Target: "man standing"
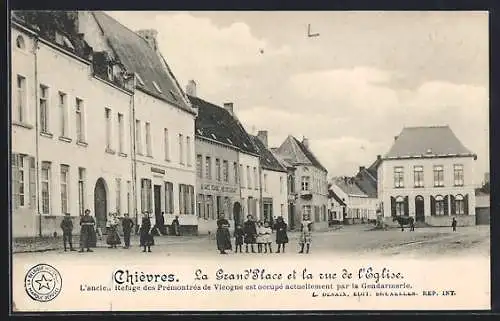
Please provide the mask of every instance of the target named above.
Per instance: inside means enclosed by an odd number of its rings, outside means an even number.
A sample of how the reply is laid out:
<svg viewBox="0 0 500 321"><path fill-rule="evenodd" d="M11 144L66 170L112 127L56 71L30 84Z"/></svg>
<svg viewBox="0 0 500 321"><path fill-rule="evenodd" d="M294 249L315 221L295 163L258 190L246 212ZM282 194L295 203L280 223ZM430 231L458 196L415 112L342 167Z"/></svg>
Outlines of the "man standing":
<svg viewBox="0 0 500 321"><path fill-rule="evenodd" d="M81 230L80 234L81 242L81 247L79 252L84 252L85 247L86 248L88 253L89 252L93 252L90 248L90 243L92 236L93 238L95 222L94 218L90 215L90 210L86 208L84 216L82 216L80 222Z"/></svg>
<svg viewBox="0 0 500 321"><path fill-rule="evenodd" d="M455 217L453 217L452 224L453 233L454 232L456 232L457 225L457 221Z"/></svg>
<svg viewBox="0 0 500 321"><path fill-rule="evenodd" d="M257 233L257 229L256 224L251 215L247 215L247 221L244 222L243 231L244 229L244 240L246 247L246 253L248 253L248 246L250 243L251 247L251 253L255 253L254 245L256 242Z"/></svg>
<svg viewBox="0 0 500 321"><path fill-rule="evenodd" d="M180 224L178 218L178 216L176 216L174 220L173 220L171 225L172 225L173 234L176 236L180 236Z"/></svg>
<svg viewBox="0 0 500 321"><path fill-rule="evenodd" d="M70 250L71 251L75 251L72 244L72 237L73 223L69 213L66 213L60 225L60 226L63 231L63 235L64 251L67 251L67 243L69 244Z"/></svg>
<svg viewBox="0 0 500 321"><path fill-rule="evenodd" d="M124 217L122 220L122 227L124 235L124 248L127 249L130 247L130 239L131 231L134 225L133 221L129 218L129 214L125 212Z"/></svg>

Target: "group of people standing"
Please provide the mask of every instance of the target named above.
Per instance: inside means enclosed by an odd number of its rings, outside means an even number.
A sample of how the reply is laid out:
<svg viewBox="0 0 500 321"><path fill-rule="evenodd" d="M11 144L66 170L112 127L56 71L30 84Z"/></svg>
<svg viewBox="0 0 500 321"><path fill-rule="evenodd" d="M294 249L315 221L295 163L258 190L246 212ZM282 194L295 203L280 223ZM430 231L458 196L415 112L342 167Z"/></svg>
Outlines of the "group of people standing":
<svg viewBox="0 0 500 321"><path fill-rule="evenodd" d="M275 222L261 221L255 221L252 215L248 215L246 220L241 227L240 223L235 227L233 236L235 240L235 253L243 253L242 247L245 243L245 253L259 253L273 253L272 244L272 232L276 231L275 241L277 245L276 253L285 253L285 246L289 241L287 233L287 225L282 216L278 217ZM221 254L227 254L227 250L232 250L231 236L229 230L230 225L228 220L222 214L217 221L217 231L216 236L217 244L217 248ZM309 253L312 236L312 224L308 215L304 215L304 219L301 225L301 233L299 241L301 248L300 253L304 253L304 248ZM255 250L254 244L257 244L257 252Z"/></svg>
<svg viewBox="0 0 500 321"><path fill-rule="evenodd" d="M130 239L135 223L126 212L121 220L117 213L110 213L106 222L106 231L107 233L106 242L110 248L117 248L121 243L121 239L119 233L119 226L121 222L124 241L124 249L130 249ZM96 237L97 233L96 224L94 217L90 215L90 210L86 209L80 219L80 252L93 252L91 248L96 246ZM143 248L143 252L151 252L151 246L154 245L154 237L157 227L151 225L151 218L148 212L144 212L141 224L138 230L140 237L140 246ZM66 214L61 222L60 226L63 232L63 237L64 251L67 251L69 246L70 251L76 251L73 246L72 238L73 228L73 223L70 214ZM177 216L172 223L172 229L175 235L180 236L180 224Z"/></svg>

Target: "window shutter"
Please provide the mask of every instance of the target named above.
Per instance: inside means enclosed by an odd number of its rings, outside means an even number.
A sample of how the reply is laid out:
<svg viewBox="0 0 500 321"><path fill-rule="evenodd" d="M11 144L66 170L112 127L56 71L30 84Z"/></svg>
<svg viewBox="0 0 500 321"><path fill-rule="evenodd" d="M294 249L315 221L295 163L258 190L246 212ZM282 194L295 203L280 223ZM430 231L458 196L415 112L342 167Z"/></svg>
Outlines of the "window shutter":
<svg viewBox="0 0 500 321"><path fill-rule="evenodd" d="M394 197L391 197L391 214L392 216L396 216L396 201Z"/></svg>
<svg viewBox="0 0 500 321"><path fill-rule="evenodd" d="M455 197L452 195L450 195L451 211L450 215L454 215L456 214L456 210Z"/></svg>
<svg viewBox="0 0 500 321"><path fill-rule="evenodd" d="M409 200L408 196L405 196L404 201L404 210L405 216L409 216Z"/></svg>
<svg viewBox="0 0 500 321"><path fill-rule="evenodd" d="M182 194L182 184L179 184L179 212L181 215L183 211Z"/></svg>
<svg viewBox="0 0 500 321"><path fill-rule="evenodd" d="M145 186L145 181L143 178L141 181L141 211L143 214L146 208L146 203L145 205L146 199L145 195L146 191Z"/></svg>
<svg viewBox="0 0 500 321"><path fill-rule="evenodd" d="M148 180L148 188L147 192L148 202L148 211L150 214L153 213L152 202L152 181L150 180Z"/></svg>
<svg viewBox="0 0 500 321"><path fill-rule="evenodd" d="M449 215L449 210L448 212L449 206L449 201L448 203L449 197L447 194L443 199L444 201L444 215Z"/></svg>
<svg viewBox="0 0 500 321"><path fill-rule="evenodd" d="M434 196L430 196L431 202L431 215L435 215L436 213L436 209L435 200Z"/></svg>
<svg viewBox="0 0 500 321"><path fill-rule="evenodd" d="M36 177L35 162L35 158L30 156L29 161L30 165L29 170L29 183L30 203L30 208L35 209L36 207L36 200L37 202L36 193Z"/></svg>
<svg viewBox="0 0 500 321"><path fill-rule="evenodd" d="M464 213L465 215L469 215L469 211L468 198L468 194L464 196Z"/></svg>
<svg viewBox="0 0 500 321"><path fill-rule="evenodd" d="M190 186L191 203L191 214L195 215L195 201L194 190L194 186Z"/></svg>
<svg viewBox="0 0 500 321"><path fill-rule="evenodd" d="M11 164L12 168L11 185L12 191L13 203L12 203L14 208L19 208L20 204L19 189L19 171L18 167L19 161L19 154L13 153L12 152Z"/></svg>

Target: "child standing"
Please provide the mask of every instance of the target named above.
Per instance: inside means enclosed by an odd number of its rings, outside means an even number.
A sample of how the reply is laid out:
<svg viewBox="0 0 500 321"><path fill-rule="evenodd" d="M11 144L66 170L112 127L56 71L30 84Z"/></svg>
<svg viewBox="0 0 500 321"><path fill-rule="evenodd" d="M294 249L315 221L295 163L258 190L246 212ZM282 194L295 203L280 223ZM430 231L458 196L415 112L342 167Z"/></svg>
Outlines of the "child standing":
<svg viewBox="0 0 500 321"><path fill-rule="evenodd" d="M241 226L241 225L237 224L234 231L235 243L235 253L239 252L242 253L242 247L244 236L244 232Z"/></svg>
<svg viewBox="0 0 500 321"><path fill-rule="evenodd" d="M262 228L264 236L263 235L264 241L263 239L264 249L264 253L268 253L267 252L269 248L269 253L272 253L272 249L271 245L272 239L271 233L272 235L272 230L268 222L264 222L264 227Z"/></svg>
<svg viewBox="0 0 500 321"><path fill-rule="evenodd" d="M260 220L257 224L257 240L256 240L258 248L258 253L262 253L263 246L265 243L265 233L263 225L261 221Z"/></svg>

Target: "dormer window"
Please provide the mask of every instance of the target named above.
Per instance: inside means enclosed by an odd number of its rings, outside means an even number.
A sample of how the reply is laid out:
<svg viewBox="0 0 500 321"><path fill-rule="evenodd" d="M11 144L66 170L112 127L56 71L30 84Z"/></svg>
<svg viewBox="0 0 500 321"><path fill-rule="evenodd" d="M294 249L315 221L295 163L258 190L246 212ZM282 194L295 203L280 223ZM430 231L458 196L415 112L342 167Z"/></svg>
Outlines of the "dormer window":
<svg viewBox="0 0 500 321"><path fill-rule="evenodd" d="M142 86L144 86L144 82L138 73L133 74L135 75L135 79L136 78L138 83Z"/></svg>
<svg viewBox="0 0 500 321"><path fill-rule="evenodd" d="M113 74L113 70L111 66L107 66L107 75L109 80L112 81L114 79Z"/></svg>
<svg viewBox="0 0 500 321"><path fill-rule="evenodd" d="M227 141L231 144L232 144L234 143L230 140L232 139L227 138Z"/></svg>
<svg viewBox="0 0 500 321"><path fill-rule="evenodd" d="M20 34L16 39L16 47L23 50L25 49L25 43L24 39Z"/></svg>
<svg viewBox="0 0 500 321"><path fill-rule="evenodd" d="M160 93L162 93L161 89L160 88L156 82L154 80L152 83L156 90Z"/></svg>
<svg viewBox="0 0 500 321"><path fill-rule="evenodd" d="M216 138L215 134L212 133L211 135L213 139L217 139L217 136Z"/></svg>

